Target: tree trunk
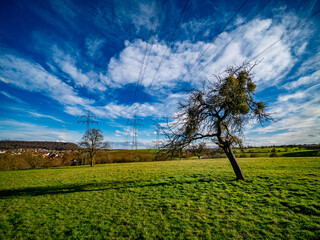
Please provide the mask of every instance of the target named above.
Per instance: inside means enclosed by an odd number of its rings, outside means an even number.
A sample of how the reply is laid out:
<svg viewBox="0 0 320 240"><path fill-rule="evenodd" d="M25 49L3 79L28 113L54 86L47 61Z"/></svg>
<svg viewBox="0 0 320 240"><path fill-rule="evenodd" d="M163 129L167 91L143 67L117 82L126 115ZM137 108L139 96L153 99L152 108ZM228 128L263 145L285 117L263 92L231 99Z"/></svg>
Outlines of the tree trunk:
<svg viewBox="0 0 320 240"><path fill-rule="evenodd" d="M237 180L241 180L245 181L246 180L243 174L239 164L238 163L233 153L231 146L227 146L229 147L224 147L223 149L227 156L231 164L236 175Z"/></svg>
<svg viewBox="0 0 320 240"><path fill-rule="evenodd" d="M90 163L91 167L93 167L94 163L94 155L90 155L91 160Z"/></svg>

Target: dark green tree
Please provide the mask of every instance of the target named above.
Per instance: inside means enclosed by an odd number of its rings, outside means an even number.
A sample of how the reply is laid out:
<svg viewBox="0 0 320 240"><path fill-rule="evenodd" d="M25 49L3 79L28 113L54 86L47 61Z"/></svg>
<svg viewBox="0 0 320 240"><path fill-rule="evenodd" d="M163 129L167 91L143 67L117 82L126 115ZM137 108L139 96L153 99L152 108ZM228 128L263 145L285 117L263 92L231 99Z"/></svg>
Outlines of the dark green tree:
<svg viewBox="0 0 320 240"><path fill-rule="evenodd" d="M261 123L266 120L271 120L270 116L266 111L264 102L254 100L254 94L256 86L252 79L251 69L256 65L245 63L238 67L228 67L222 76L215 76L215 81L208 81L207 86L203 85L203 88L190 91L188 100L184 103L179 102L179 110L172 124L168 124L168 129L164 132L168 139L168 143L166 147L173 151L189 146L191 143L200 139L210 139L224 150L232 166L238 180L246 180L231 148L237 146L242 147L242 140L244 127L249 121L256 120Z"/></svg>

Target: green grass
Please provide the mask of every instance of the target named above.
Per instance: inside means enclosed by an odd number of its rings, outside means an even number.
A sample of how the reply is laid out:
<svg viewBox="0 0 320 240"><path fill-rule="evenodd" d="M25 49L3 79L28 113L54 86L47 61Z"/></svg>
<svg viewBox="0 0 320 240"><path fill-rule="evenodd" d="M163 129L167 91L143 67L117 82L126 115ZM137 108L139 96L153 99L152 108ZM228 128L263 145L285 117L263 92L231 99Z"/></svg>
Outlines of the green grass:
<svg viewBox="0 0 320 240"><path fill-rule="evenodd" d="M233 172L227 159L170 161L166 162L149 162L97 165L92 168L87 166L0 172L0 239L206 239L317 239L320 235L320 157L296 158L262 158L238 159L247 178L247 182L235 181Z"/></svg>
<svg viewBox="0 0 320 240"><path fill-rule="evenodd" d="M234 152L238 158L244 156L248 157L252 156L257 157L269 157L273 152L273 150L277 157L303 157L320 156L320 149L318 148L312 149L312 150L305 147L261 147L249 148L243 149L243 151L239 149L234 149Z"/></svg>

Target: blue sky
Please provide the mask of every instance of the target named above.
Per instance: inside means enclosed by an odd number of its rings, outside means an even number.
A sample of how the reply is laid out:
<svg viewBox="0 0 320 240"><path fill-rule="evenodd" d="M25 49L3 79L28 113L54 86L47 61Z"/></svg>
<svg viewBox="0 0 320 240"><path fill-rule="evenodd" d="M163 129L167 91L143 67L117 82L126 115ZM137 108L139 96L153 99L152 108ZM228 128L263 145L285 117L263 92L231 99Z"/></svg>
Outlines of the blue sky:
<svg viewBox="0 0 320 240"><path fill-rule="evenodd" d="M251 1L162 0L148 1L121 1L23 0L0 0L0 140L40 140L80 142L86 126L77 122L90 110L97 118L99 128L103 130L106 140L110 141L114 148L120 148L125 141L132 138L132 129L127 120L135 115L139 118L138 135L139 147L151 147L156 139L154 121L162 123L165 117L171 117L176 110L177 102L186 99L186 90L199 87L206 78L214 82L213 74L219 74L228 66L251 60L260 61L254 70L258 99L265 102L277 121L263 125L249 124L245 130L246 144L256 145L320 143L320 14L315 15L303 25L287 35L296 26L320 8L320 1L277 1L273 0Z"/></svg>

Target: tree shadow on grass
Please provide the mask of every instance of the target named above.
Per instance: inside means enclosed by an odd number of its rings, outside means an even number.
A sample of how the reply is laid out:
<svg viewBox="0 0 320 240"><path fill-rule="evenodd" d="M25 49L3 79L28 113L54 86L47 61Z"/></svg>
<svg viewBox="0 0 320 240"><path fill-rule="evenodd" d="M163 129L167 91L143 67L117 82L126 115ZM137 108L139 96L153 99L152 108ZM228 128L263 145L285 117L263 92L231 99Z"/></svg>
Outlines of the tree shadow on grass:
<svg viewBox="0 0 320 240"><path fill-rule="evenodd" d="M16 196L33 196L48 195L63 194L80 192L101 191L99 190L118 189L124 187L119 185L121 184L119 183L126 184L130 184L130 182L107 182L105 183L98 183L76 184L65 184L57 186L32 187L17 189L4 190L0 191L0 199L2 198L6 198Z"/></svg>
<svg viewBox="0 0 320 240"><path fill-rule="evenodd" d="M30 187L26 188L5 190L0 191L0 199L10 198L20 196L31 196L52 195L73 193L82 192L88 192L109 190L126 189L132 188L155 187L162 187L169 186L186 184L203 183L207 183L222 180L216 179L205 179L200 178L200 179L177 180L161 181L125 181L112 181L101 183L74 184L68 184L57 186L34 187Z"/></svg>

